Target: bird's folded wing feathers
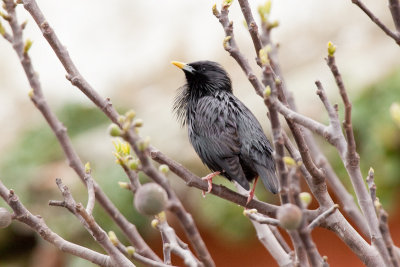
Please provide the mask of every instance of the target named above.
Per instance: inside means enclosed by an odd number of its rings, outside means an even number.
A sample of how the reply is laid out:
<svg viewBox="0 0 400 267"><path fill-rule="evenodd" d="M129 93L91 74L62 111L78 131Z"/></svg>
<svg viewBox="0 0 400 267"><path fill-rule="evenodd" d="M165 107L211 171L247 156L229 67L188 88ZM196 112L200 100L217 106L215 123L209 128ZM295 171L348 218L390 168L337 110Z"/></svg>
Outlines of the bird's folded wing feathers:
<svg viewBox="0 0 400 267"><path fill-rule="evenodd" d="M239 154L241 149L241 145L237 129L236 120L234 112L230 112L227 106L224 106L224 102L212 97L203 97L197 104L195 123L192 124L193 128L190 137L193 147L200 156L205 164L212 170L223 170L228 177L238 182L243 187L248 190L249 184L246 178L239 161Z"/></svg>

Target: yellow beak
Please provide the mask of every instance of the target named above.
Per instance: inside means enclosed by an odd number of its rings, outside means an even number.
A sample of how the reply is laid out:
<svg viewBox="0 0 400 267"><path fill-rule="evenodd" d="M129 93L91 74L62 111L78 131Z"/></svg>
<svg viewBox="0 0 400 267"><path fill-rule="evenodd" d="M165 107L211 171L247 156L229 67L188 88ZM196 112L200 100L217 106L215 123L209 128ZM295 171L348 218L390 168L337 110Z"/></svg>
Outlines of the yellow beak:
<svg viewBox="0 0 400 267"><path fill-rule="evenodd" d="M171 61L171 63L181 69L183 69L185 67L186 63L175 61Z"/></svg>
<svg viewBox="0 0 400 267"><path fill-rule="evenodd" d="M182 62L175 61L171 61L171 63L181 69L186 73L191 73L191 74L195 73L195 69L190 65Z"/></svg>

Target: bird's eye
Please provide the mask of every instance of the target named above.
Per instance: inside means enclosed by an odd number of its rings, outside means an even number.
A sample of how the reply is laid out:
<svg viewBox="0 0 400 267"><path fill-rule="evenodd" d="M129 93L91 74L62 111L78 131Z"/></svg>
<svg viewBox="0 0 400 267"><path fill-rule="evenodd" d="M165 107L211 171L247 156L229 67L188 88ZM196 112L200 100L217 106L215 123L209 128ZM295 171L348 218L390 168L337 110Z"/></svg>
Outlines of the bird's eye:
<svg viewBox="0 0 400 267"><path fill-rule="evenodd" d="M203 66L201 69L202 72L205 72L206 70L205 66L204 68Z"/></svg>

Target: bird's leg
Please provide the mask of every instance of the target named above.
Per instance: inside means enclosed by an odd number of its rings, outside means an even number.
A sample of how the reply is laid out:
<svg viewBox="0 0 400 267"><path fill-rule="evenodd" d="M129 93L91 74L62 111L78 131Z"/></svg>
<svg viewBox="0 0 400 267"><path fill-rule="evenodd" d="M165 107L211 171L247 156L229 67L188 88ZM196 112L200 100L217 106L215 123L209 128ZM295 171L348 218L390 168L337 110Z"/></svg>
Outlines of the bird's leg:
<svg viewBox="0 0 400 267"><path fill-rule="evenodd" d="M212 181L213 177L214 177L220 174L222 172L218 171L216 172L214 172L207 175L201 178L203 180L207 180L208 184L208 188L207 193L206 191L202 191L203 198L204 196L205 198L205 194L208 193L210 193L212 189Z"/></svg>
<svg viewBox="0 0 400 267"><path fill-rule="evenodd" d="M254 194L256 186L256 184L258 180L259 177L257 176L255 179L253 186L250 192L247 200L246 205L254 198Z"/></svg>

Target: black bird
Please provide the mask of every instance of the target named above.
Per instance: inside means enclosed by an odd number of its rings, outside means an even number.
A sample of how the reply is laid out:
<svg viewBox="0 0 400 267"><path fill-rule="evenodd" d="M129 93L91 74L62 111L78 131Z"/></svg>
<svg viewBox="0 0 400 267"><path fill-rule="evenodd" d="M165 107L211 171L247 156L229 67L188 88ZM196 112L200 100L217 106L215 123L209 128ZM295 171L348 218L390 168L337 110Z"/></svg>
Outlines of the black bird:
<svg viewBox="0 0 400 267"><path fill-rule="evenodd" d="M279 183L275 171L275 164L272 154L273 150L258 121L248 108L237 98L233 95L231 81L227 73L218 63L210 61L199 61L187 64L173 61L170 62L184 71L187 82L179 91L174 103L174 110L182 125L187 127L190 141L203 163L214 172L203 178L209 181L209 193L211 189L211 179L216 175L220 174L231 180L238 182L245 190L250 190L249 182L256 179L248 200L249 201L253 198L255 185L259 176L267 189L275 194L279 191Z"/></svg>

